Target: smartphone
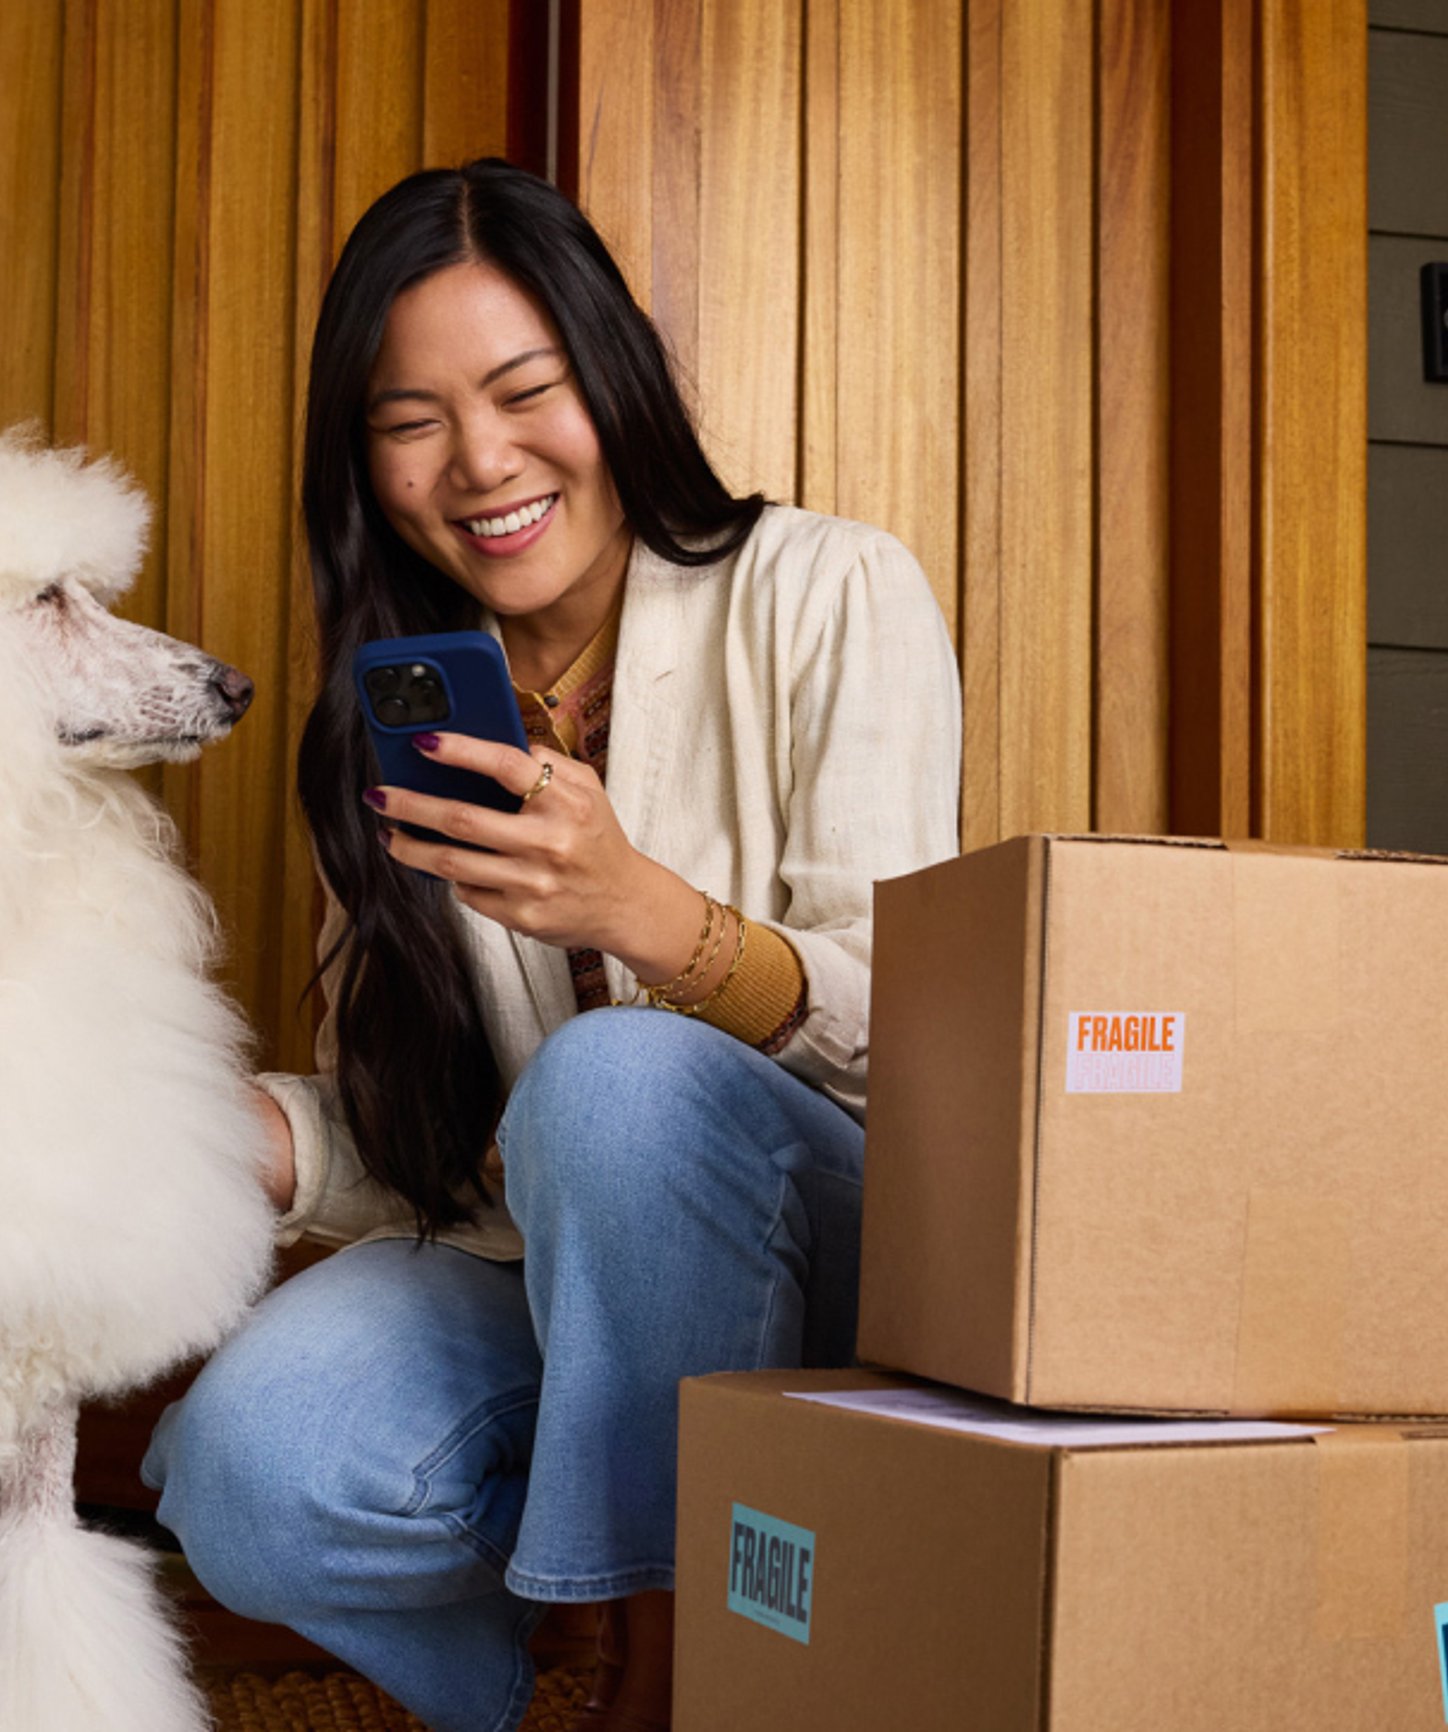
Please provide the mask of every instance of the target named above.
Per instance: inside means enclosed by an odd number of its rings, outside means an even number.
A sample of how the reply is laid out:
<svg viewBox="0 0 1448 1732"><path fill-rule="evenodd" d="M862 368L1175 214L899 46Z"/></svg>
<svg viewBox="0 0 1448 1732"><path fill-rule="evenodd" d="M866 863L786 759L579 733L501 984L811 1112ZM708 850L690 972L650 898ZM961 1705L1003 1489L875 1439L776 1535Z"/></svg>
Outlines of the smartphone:
<svg viewBox="0 0 1448 1732"><path fill-rule="evenodd" d="M444 730L507 743L527 751L528 742L500 644L484 631L455 632L375 640L360 645L353 655L354 680L379 767L381 783L447 799L482 805L499 811L516 812L523 802L489 776L432 761L412 745L414 735ZM411 834L429 841L448 840L421 826L402 825Z"/></svg>

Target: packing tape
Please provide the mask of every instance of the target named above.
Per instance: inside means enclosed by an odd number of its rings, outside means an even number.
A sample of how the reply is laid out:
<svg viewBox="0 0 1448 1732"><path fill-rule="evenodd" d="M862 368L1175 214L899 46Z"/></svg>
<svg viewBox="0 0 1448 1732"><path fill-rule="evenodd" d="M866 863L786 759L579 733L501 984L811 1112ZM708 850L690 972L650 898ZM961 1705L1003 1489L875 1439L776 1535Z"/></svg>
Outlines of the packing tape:
<svg viewBox="0 0 1448 1732"><path fill-rule="evenodd" d="M1402 1636L1408 1605L1410 1451L1400 1430L1389 1425L1347 1425L1316 1436L1318 1534L1316 1631L1320 1638L1333 1641L1357 1638L1391 1639Z"/></svg>
<svg viewBox="0 0 1448 1732"><path fill-rule="evenodd" d="M1277 1417L1319 1416L1339 1411L1338 1393L1347 1319L1351 1243L1349 1210L1345 1204L1295 1191L1258 1187L1248 1196L1232 1411Z"/></svg>

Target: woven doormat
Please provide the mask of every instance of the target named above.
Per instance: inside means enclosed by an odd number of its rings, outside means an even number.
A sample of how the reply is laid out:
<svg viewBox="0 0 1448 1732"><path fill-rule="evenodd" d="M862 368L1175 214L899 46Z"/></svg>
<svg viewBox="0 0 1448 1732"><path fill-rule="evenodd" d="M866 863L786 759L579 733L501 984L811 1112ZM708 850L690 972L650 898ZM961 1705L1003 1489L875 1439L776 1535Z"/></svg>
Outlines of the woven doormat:
<svg viewBox="0 0 1448 1732"><path fill-rule="evenodd" d="M251 1672L204 1672L202 1677L218 1732L428 1732L423 1723L357 1674L338 1672L318 1676L296 1671L273 1680ZM590 1671L558 1669L539 1674L534 1699L520 1732L566 1732L569 1717L587 1698Z"/></svg>

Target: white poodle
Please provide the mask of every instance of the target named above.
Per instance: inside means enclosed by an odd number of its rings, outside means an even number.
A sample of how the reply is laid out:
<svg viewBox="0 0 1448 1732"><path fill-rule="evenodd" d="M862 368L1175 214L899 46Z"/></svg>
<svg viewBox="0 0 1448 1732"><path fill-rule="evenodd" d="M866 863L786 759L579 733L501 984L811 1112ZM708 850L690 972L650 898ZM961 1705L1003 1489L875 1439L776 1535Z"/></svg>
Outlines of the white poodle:
<svg viewBox="0 0 1448 1732"><path fill-rule="evenodd" d="M145 541L147 503L115 467L11 433L0 438L0 1727L5 1732L197 1732L210 1723L139 1546L76 1525L70 1494L78 1402L136 1387L220 1340L266 1281L273 1219L258 1182L264 1142L245 1084L246 1034L238 1016L205 977L217 936L209 902L176 865L172 825L123 770L145 762L188 759L230 730L252 696L247 678L188 645L113 617L106 607L133 579Z"/></svg>

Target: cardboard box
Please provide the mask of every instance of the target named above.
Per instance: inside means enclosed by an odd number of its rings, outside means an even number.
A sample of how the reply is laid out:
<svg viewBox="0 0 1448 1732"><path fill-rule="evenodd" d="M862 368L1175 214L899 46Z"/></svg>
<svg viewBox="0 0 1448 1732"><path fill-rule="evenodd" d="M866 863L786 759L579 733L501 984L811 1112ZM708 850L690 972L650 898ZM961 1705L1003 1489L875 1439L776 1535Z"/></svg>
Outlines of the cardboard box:
<svg viewBox="0 0 1448 1732"><path fill-rule="evenodd" d="M676 1732L1009 1732L1440 1732L1446 1718L1442 1623L1448 1618L1448 1426L1400 1435L1380 1426L1293 1440L1093 1448L1003 1441L792 1399L785 1390L905 1390L909 1382L857 1373L766 1372L690 1380L682 1386L675 1719Z"/></svg>
<svg viewBox="0 0 1448 1732"><path fill-rule="evenodd" d="M1448 1399L1448 861L1144 840L1036 836L1017 839L877 887L860 1358L1039 1406L1239 1413L1444 1414Z"/></svg>

